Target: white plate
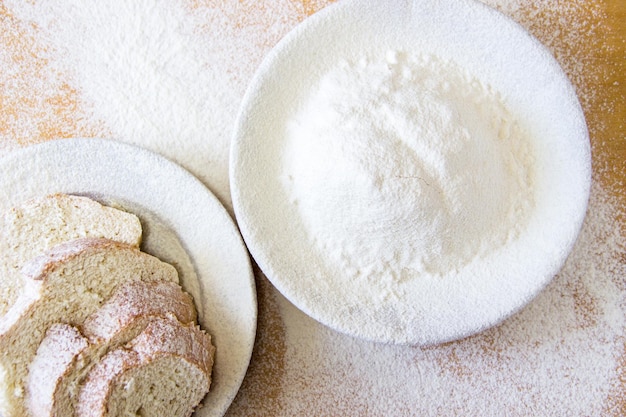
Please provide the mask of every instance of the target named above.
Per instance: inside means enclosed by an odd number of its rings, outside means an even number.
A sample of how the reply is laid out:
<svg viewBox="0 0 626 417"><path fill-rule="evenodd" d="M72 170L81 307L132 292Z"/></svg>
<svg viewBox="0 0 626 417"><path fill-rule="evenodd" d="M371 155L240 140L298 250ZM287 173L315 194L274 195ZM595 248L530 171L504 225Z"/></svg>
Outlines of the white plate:
<svg viewBox="0 0 626 417"><path fill-rule="evenodd" d="M102 202L121 206L139 217L144 228L143 250L175 265L180 273L183 286L193 295L198 305L200 323L212 336L216 351L211 390L204 401L205 406L195 414L200 417L219 416L224 414L234 398L247 370L255 338L257 314L256 291L249 256L237 229L230 216L213 194L194 177L176 164L156 154L137 147L109 140L93 139L63 139L32 146L15 152L0 160L0 209L7 209L31 198L57 192L90 196Z"/></svg>
<svg viewBox="0 0 626 417"><path fill-rule="evenodd" d="M559 66L546 49L519 26L497 11L473 0L345 0L331 6L307 20L284 38L263 62L245 96L237 122L231 150L230 180L236 217L250 252L269 279L292 303L317 320L341 332L375 341L427 345L465 337L498 323L524 306L546 285L562 266L575 241L585 214L591 177L590 150L585 120L574 90ZM431 280L426 284L407 284L409 297L390 302L377 312L346 299L345 295L362 289L344 281L344 293L325 291L319 280L321 274L340 279L323 252L316 249L296 210L290 207L287 193L281 185L279 162L285 141L284 126L290 115L318 78L343 60L358 60L361 55L384 57L388 50L400 50L410 54L426 54L452 61L500 93L508 108L529 131L531 137L536 138L536 209L520 237L485 262L491 263L489 277L476 268L454 283L454 279Z"/></svg>

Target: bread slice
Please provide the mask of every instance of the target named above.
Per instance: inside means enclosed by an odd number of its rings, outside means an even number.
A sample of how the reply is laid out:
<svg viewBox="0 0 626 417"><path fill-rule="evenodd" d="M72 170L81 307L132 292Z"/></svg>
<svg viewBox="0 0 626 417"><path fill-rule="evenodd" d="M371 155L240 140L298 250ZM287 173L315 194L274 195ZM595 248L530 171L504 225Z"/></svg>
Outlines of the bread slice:
<svg viewBox="0 0 626 417"><path fill-rule="evenodd" d="M58 323L52 325L48 330L45 337L39 347L36 355L31 364L28 380L28 408L30 415L38 417L50 416L69 417L75 415L68 413L58 413L57 410L67 409L65 402L69 402L69 397L58 398L55 394L57 389L69 378L73 369L84 362L82 354L89 346L87 339L81 334L77 328L68 324Z"/></svg>
<svg viewBox="0 0 626 417"><path fill-rule="evenodd" d="M178 276L174 267L127 244L99 238L84 238L56 246L45 254L34 259L23 267L25 287L18 300L0 321L0 407L0 412L4 417L26 416L25 393L29 365L35 356L37 349L51 325L60 321L77 326L97 310L113 293L121 283L136 281L165 281L178 282Z"/></svg>
<svg viewBox="0 0 626 417"><path fill-rule="evenodd" d="M111 351L89 373L79 394L76 417L133 416L168 417L189 417L209 390L213 363L214 349L209 336L194 325L184 325L177 321L169 319L158 319L151 322L142 333L138 336L125 348Z"/></svg>
<svg viewBox="0 0 626 417"><path fill-rule="evenodd" d="M27 403L32 414L39 417L68 417L75 416L76 401L82 381L91 368L110 350L119 348L138 336L152 320L161 317L167 317L185 324L195 323L197 315L191 296L183 291L178 284L166 281L147 282L139 281L121 285L109 300L80 326L82 333L75 327L65 324L52 325L44 338L31 365L28 378Z"/></svg>
<svg viewBox="0 0 626 417"><path fill-rule="evenodd" d="M89 198L64 194L55 194L32 200L12 209L0 216L0 300L0 316L4 315L18 297L22 287L22 279L20 271L23 265L31 259L54 246L63 242L84 237L101 237L119 241L138 247L141 241L142 229L139 219L135 215L110 207L104 206Z"/></svg>
<svg viewBox="0 0 626 417"><path fill-rule="evenodd" d="M131 282L119 287L111 298L99 309L85 320L81 327L83 334L89 339L91 344L115 341L116 338L123 337L124 332L128 332L133 322L135 327L143 320L151 316L174 316L179 321L186 324L197 322L197 312L192 298L188 293L184 292L181 286L173 282L156 282ZM130 340L134 336L125 339Z"/></svg>

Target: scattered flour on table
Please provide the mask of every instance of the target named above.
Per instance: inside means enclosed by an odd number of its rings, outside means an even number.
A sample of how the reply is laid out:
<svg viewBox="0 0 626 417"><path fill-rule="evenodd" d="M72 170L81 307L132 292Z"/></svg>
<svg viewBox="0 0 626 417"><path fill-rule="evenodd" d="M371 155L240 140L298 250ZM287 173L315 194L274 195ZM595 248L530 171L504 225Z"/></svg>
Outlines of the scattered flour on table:
<svg viewBox="0 0 626 417"><path fill-rule="evenodd" d="M50 45L41 38L40 28L16 17L8 8L6 3L0 2L0 79L0 91L2 91L0 102L0 157L25 145L37 143L53 137L78 136L93 136L100 128L97 123L85 122L85 113L80 110L81 106L79 94L68 83L59 67L50 59L49 52Z"/></svg>
<svg viewBox="0 0 626 417"><path fill-rule="evenodd" d="M474 259L493 252L519 234L533 205L533 143L506 108L498 94L451 62L444 62L433 56L414 56L398 51L389 51L386 57L364 58L357 62L343 62L324 74L287 125L282 165L283 183L307 230L323 254L340 267L344 278L397 282L425 273L439 275L461 268Z"/></svg>
<svg viewBox="0 0 626 417"><path fill-rule="evenodd" d="M245 1L229 0L221 2L181 0L169 2L150 0L84 2L75 0L61 2L23 1L6 0L5 6L15 17L37 29L37 34L49 47L45 52L45 62L53 65L80 99L81 111L77 116L101 123L100 135L115 138L153 150L174 160L200 178L230 210L231 206L228 179L228 157L232 126L247 84L265 53L292 27L306 15L302 5L288 0L270 1ZM62 137L72 133L59 132Z"/></svg>
<svg viewBox="0 0 626 417"><path fill-rule="evenodd" d="M229 415L318 416L495 416L605 416L609 397L614 394L619 376L616 365L623 349L626 300L624 252L626 248L626 236L615 226L614 217L620 205L595 183L587 217L578 241L564 268L551 284L525 309L501 325L467 339L429 348L421 348L370 343L336 333L306 316L280 295L276 295L284 326L284 356L278 375L249 375L250 379L265 381L258 389L241 392ZM281 394L270 402L261 396L268 381ZM623 386L616 389L623 396Z"/></svg>
<svg viewBox="0 0 626 417"><path fill-rule="evenodd" d="M481 0L486 4L490 5L516 20L545 45L559 62L578 91L578 96L583 108L587 109L595 104L598 97L597 91L582 88L590 82L597 82L607 75L599 73L599 67L594 67L587 63L590 50L611 48L603 42L607 30L602 21L602 16L604 12L603 2L595 0L572 0L564 1L542 0Z"/></svg>

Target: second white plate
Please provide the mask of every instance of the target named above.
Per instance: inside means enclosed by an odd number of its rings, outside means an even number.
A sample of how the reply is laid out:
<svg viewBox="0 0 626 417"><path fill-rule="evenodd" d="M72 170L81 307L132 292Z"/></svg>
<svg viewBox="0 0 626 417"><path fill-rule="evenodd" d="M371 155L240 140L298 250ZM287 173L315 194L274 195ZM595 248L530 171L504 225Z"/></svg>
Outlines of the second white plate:
<svg viewBox="0 0 626 417"><path fill-rule="evenodd" d="M0 210L7 210L29 199L58 192L88 196L106 204L116 205L140 217L144 231L142 250L176 266L184 288L192 294L197 305L200 324L211 334L216 350L211 389L203 402L204 406L194 414L199 417L220 416L225 413L237 393L247 370L255 340L257 313L255 284L249 257L238 230L228 213L213 194L193 176L179 166L161 156L137 147L109 140L91 139L66 139L52 141L19 150L0 160Z"/></svg>

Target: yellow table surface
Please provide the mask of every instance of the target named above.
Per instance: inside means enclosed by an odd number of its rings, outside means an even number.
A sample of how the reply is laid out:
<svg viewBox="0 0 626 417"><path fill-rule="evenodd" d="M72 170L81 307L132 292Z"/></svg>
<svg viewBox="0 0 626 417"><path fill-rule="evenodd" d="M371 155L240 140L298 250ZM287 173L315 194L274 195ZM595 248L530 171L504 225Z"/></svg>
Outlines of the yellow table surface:
<svg viewBox="0 0 626 417"><path fill-rule="evenodd" d="M626 0L545 0L489 1L515 18L550 49L568 74L576 88L587 118L593 154L594 179L626 205ZM13 11L14 4L0 2L0 48L6 52L0 57L0 68L13 70L0 74L0 156L10 153L13 149L61 137L90 137L99 135L107 130L97 123L83 120L80 93L69 78L59 75L46 97L36 97L31 87L33 80L41 79L38 74L47 70L49 64L46 51L40 47L36 32L29 30ZM259 298L259 317L257 341L246 379L228 414L232 416L255 415L285 415L286 402L299 400L284 397L284 368L289 349L281 298L257 269L257 283ZM230 18L237 21L241 30L263 31L273 19L281 19L284 8L273 11L272 0L234 1L188 0L193 7L228 7ZM320 405L313 402L307 415L350 415L351 396L341 398L342 407L333 408L336 395L325 395L323 387L309 387L310 381L298 381L308 402L307 390L314 388ZM616 373L607 403L605 415L626 415L626 359L615 360ZM326 0L291 0L292 6L301 12L289 26L331 3ZM262 22L246 18L254 8L256 17L259 9L267 9ZM367 409L362 400L353 409L353 415L368 415ZM614 226L626 231L626 217L618 214ZM507 410L502 410L502 415L532 415L529 411L507 414ZM259 45L264 54L273 45ZM364 343L359 349L377 348ZM402 415L414 415L410 410L405 410ZM626 332L621 331L621 339L625 340ZM346 382L352 377L346 374ZM324 381L321 377L314 382Z"/></svg>

